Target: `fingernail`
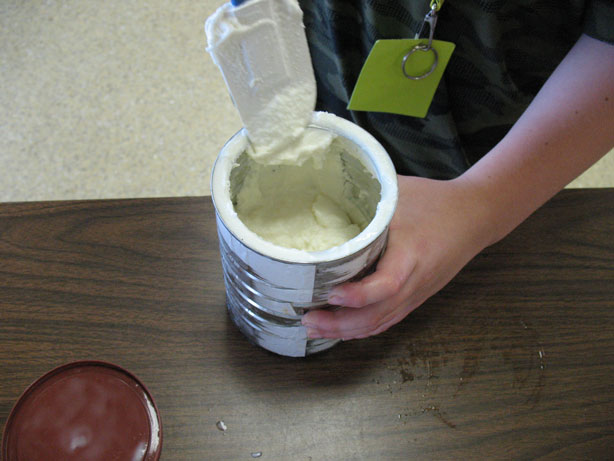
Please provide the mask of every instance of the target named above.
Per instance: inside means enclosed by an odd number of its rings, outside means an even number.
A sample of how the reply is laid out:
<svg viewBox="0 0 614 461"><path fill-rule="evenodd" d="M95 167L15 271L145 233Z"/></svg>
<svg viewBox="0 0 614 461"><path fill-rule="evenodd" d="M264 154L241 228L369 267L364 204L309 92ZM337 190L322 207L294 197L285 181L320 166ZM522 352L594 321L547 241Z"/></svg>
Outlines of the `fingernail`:
<svg viewBox="0 0 614 461"><path fill-rule="evenodd" d="M316 329L307 327L307 335L308 339L318 339L322 338L322 336Z"/></svg>
<svg viewBox="0 0 614 461"><path fill-rule="evenodd" d="M344 298L339 295L334 294L330 295L328 299L328 303L332 305L341 305L344 303L343 299Z"/></svg>
<svg viewBox="0 0 614 461"><path fill-rule="evenodd" d="M328 298L328 303L332 305L341 305L341 298L336 296L332 296Z"/></svg>
<svg viewBox="0 0 614 461"><path fill-rule="evenodd" d="M301 320L301 324L305 327L307 328L311 328L315 327L315 324L311 322L309 318L305 316L303 316Z"/></svg>

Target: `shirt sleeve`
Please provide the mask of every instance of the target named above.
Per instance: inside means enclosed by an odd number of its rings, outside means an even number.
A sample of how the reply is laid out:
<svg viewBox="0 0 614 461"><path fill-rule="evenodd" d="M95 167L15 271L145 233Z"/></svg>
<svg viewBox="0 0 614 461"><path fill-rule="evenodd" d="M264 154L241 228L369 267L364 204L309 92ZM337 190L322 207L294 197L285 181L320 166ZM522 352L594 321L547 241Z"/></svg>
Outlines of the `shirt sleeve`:
<svg viewBox="0 0 614 461"><path fill-rule="evenodd" d="M587 3L587 7L585 15L584 26L584 33L598 40L614 44L614 0L592 0Z"/></svg>

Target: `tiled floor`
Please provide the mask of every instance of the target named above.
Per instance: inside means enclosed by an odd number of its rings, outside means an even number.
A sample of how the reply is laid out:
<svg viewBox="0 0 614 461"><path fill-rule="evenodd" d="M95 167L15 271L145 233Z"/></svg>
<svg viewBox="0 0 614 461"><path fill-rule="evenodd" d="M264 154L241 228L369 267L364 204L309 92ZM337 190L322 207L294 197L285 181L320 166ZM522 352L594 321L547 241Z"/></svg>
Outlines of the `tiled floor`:
<svg viewBox="0 0 614 461"><path fill-rule="evenodd" d="M210 168L217 152L226 140L240 128L240 122L228 96L221 77L205 50L204 21L223 0L136 1L132 0L71 0L61 1L5 0L0 5L0 201L127 197L202 195L208 194ZM614 186L614 152L610 154L571 185L576 187Z"/></svg>

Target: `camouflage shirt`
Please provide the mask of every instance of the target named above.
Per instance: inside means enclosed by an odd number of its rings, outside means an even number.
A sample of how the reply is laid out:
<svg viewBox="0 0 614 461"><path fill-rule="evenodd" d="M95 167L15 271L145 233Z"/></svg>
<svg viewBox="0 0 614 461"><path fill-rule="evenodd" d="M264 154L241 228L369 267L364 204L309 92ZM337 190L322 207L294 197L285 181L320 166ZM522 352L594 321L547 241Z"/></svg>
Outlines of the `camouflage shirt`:
<svg viewBox="0 0 614 461"><path fill-rule="evenodd" d="M444 179L456 177L487 153L508 131L582 33L614 44L614 0L583 1L579 0L447 0L438 14L435 38L455 43L456 47L425 119L385 113L349 111L346 107L363 64L376 39L413 38L429 8L428 0L298 0L304 12L304 20L318 86L317 109L332 112L353 121L373 134L386 148L400 174Z"/></svg>

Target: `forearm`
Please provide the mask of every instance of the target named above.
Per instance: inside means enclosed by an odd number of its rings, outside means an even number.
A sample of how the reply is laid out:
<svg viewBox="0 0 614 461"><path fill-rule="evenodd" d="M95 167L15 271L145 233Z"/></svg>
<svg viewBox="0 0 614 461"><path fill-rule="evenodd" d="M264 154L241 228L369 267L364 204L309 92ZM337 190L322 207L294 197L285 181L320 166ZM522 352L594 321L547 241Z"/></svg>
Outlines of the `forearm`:
<svg viewBox="0 0 614 461"><path fill-rule="evenodd" d="M484 239L486 245L493 243L507 234L550 198L604 155L614 146L614 46L583 36L548 80L525 112L501 142L488 154L456 181L474 193L481 217L489 223Z"/></svg>
<svg viewBox="0 0 614 461"><path fill-rule="evenodd" d="M449 182L406 176L399 177L399 200L397 210L391 223L387 248L379 262L376 271L359 281L346 283L331 291L329 303L342 306L336 311L320 310L309 311L302 319L310 338L360 338L380 333L401 320L449 282L464 265L486 246L502 238L559 190L603 155L614 145L614 56L614 47L583 37L565 59L506 137L488 154L460 177Z"/></svg>

